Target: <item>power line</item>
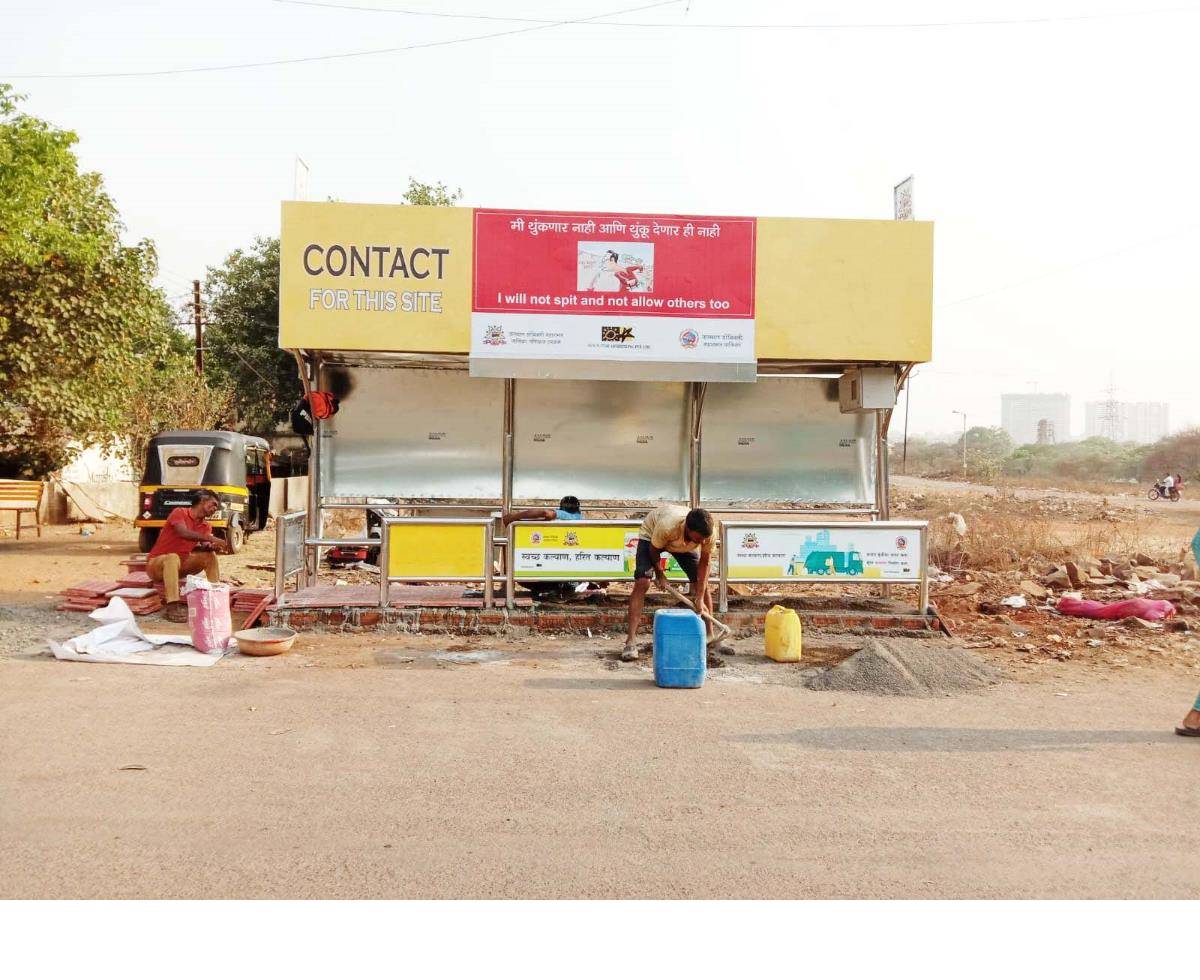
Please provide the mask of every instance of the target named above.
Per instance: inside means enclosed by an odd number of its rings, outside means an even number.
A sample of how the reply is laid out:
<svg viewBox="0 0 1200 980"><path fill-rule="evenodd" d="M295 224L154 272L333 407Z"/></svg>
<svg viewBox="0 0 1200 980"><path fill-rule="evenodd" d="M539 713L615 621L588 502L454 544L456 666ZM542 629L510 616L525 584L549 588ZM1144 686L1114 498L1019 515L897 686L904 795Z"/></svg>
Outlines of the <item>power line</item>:
<svg viewBox="0 0 1200 980"><path fill-rule="evenodd" d="M558 27L584 23L604 18L677 4L683 0L659 0L659 2L568 20L551 21L530 26L478 35L411 44L402 46L305 57L223 65L141 71L114 72L25 74L7 75L9 79L89 79L147 77L218 72L328 61L406 52L511 36Z"/></svg>
<svg viewBox="0 0 1200 980"><path fill-rule="evenodd" d="M858 23L854 22L773 24L769 23L703 23L689 22L667 23L602 21L598 26L649 28L677 28L723 30L856 30L917 29L1038 24L1136 17L1185 12L1199 12L1200 8L1193 5L1142 10L1006 19L912 22ZM322 0L273 0L281 4L350 11L399 14L403 16L544 24L559 23L547 19L502 15L472 14L326 2Z"/></svg>

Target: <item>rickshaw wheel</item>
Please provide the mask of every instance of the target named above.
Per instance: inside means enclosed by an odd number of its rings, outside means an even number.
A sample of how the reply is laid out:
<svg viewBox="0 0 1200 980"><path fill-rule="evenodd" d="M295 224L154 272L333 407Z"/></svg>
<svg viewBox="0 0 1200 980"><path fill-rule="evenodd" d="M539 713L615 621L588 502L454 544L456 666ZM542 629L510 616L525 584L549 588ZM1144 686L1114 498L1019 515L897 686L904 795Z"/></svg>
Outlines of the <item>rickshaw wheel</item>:
<svg viewBox="0 0 1200 980"><path fill-rule="evenodd" d="M225 538L228 548L230 554L235 554L240 551L244 542L245 534L244 530L240 522L231 521L225 530Z"/></svg>
<svg viewBox="0 0 1200 980"><path fill-rule="evenodd" d="M139 528L138 543L139 551L143 553L148 553L153 547L158 539L159 531L155 528Z"/></svg>

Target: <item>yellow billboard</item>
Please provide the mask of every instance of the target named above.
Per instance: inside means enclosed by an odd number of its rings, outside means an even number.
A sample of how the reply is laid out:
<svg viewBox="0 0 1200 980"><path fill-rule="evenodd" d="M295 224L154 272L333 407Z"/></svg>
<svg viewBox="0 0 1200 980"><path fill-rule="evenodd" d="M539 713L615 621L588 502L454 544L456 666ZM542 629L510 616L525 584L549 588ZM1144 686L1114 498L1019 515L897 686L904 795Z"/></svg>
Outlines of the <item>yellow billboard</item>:
<svg viewBox="0 0 1200 980"><path fill-rule="evenodd" d="M465 353L470 341L472 269L472 211L464 208L301 202L283 203L280 254L280 347L289 348Z"/></svg>
<svg viewBox="0 0 1200 980"><path fill-rule="evenodd" d="M757 223L756 274L756 355L762 359L858 360L924 362L932 359L932 305L933 223L912 221L758 218Z"/></svg>
<svg viewBox="0 0 1200 980"><path fill-rule="evenodd" d="M486 548L490 527L485 523L450 524L442 523L398 523L386 525L388 534L388 577L393 579L468 580L483 580L486 572Z"/></svg>
<svg viewBox="0 0 1200 980"><path fill-rule="evenodd" d="M279 343L286 348L498 355L525 343L539 352L560 341L577 357L633 356L632 350L655 339L674 350L676 359L693 358L708 343L727 346L735 332L758 359L907 362L932 359L933 228L928 222L783 218L698 220L593 216L585 223L573 214L551 222L543 212L503 213L502 231L516 236L518 246L498 249L476 241L478 217L500 214L476 209L286 201L282 209ZM685 284L697 282L697 243L710 244L715 255L750 256L743 274L749 284L735 296L744 309L725 298L674 296L671 275ZM748 245L734 249L733 231L748 227ZM491 309L497 304L519 310L503 319Z"/></svg>

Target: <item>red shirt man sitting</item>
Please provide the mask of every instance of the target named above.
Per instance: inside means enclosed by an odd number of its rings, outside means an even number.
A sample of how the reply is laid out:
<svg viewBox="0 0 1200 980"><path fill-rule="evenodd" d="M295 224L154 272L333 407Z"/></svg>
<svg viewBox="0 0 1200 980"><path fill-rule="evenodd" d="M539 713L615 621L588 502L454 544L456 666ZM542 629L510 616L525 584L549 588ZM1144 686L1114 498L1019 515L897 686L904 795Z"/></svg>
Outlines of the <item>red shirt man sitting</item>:
<svg viewBox="0 0 1200 980"><path fill-rule="evenodd" d="M216 551L226 550L224 542L213 535L212 530L206 519L220 509L219 499L211 490L201 489L193 493L191 506L177 508L171 512L148 556L146 571L152 581L164 582L167 601L163 616L170 622L187 622L186 605L179 600L179 573L190 574L203 570L211 583L220 582Z"/></svg>

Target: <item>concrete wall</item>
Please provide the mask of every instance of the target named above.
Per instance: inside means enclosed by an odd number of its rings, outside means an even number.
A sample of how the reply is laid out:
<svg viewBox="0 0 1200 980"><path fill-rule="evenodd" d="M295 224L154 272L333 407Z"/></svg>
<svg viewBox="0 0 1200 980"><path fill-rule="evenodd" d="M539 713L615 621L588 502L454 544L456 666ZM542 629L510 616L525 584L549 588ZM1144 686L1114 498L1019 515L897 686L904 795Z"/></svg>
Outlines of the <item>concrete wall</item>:
<svg viewBox="0 0 1200 980"><path fill-rule="evenodd" d="M136 515L138 506L137 482L124 481L83 481L68 484L72 491L78 494L84 505L94 513L111 520L114 515L132 521ZM68 498L66 494L52 483L45 483L43 492L40 513L43 523L59 524L90 519L89 515Z"/></svg>
<svg viewBox="0 0 1200 980"><path fill-rule="evenodd" d="M68 483L69 488L78 495L86 507L107 519L117 516L131 521L136 518L139 506L138 483L130 481L82 481ZM44 524L61 524L92 519L53 483L45 483L39 517ZM293 477L273 480L269 514L275 516L288 511L307 508L308 477Z"/></svg>
<svg viewBox="0 0 1200 980"><path fill-rule="evenodd" d="M308 476L301 477L277 478L272 481L271 496L269 510L269 514L274 517L287 512L296 510L307 509L308 503Z"/></svg>

